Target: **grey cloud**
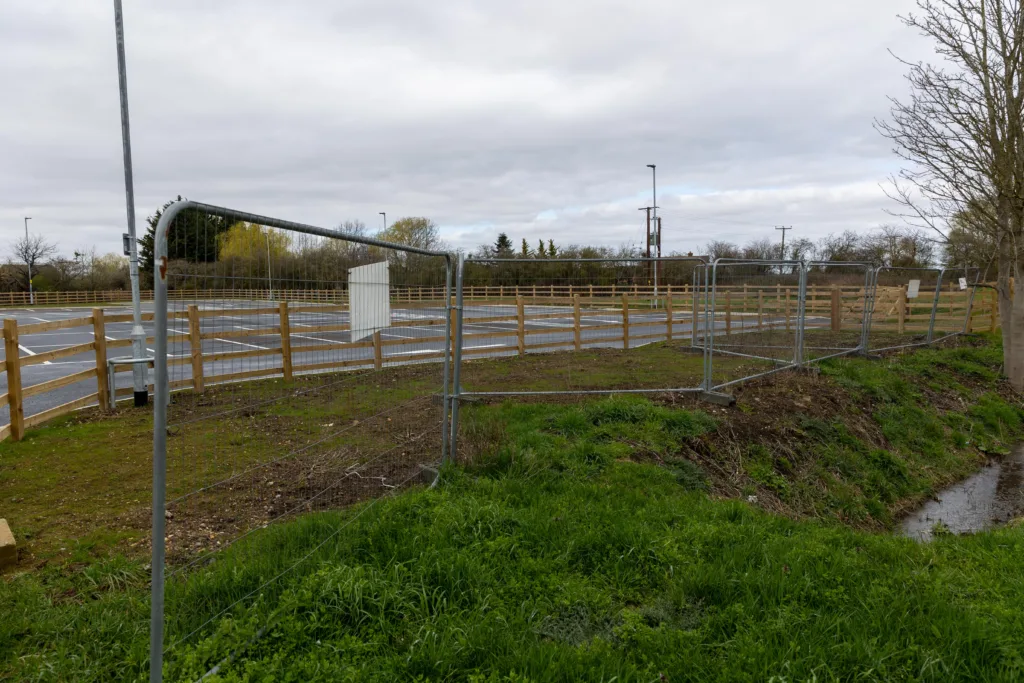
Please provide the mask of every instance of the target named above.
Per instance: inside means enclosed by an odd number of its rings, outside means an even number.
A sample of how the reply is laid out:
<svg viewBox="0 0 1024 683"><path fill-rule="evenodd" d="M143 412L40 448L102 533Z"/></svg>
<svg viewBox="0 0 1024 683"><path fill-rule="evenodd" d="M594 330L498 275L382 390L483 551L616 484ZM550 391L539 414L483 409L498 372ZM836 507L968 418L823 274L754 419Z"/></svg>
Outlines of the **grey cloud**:
<svg viewBox="0 0 1024 683"><path fill-rule="evenodd" d="M643 239L638 203L649 201L648 163L658 163L667 247L694 250L712 237L737 240L770 234L772 224L791 223L810 238L843 228L868 229L886 220L887 201L877 185L897 164L870 121L886 112L886 95L902 93L901 67L885 52L888 47L912 58L927 52L895 19L910 0L734 2L445 2L154 2L125 4L138 216L142 217L176 194L322 225L359 218L374 226L378 213L431 216L455 246L470 248L504 231L516 238L618 244ZM108 4L18 0L0 6L0 79L6 102L0 110L0 248L16 235L25 214L68 249L95 242L104 250L117 250L124 217L112 17Z"/></svg>

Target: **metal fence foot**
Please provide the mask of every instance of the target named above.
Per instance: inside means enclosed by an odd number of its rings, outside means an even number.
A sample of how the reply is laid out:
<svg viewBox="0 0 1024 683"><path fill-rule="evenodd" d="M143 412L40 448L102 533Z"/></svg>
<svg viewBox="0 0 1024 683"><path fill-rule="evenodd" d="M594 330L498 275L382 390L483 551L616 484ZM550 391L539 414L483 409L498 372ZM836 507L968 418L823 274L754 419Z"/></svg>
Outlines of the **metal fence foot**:
<svg viewBox="0 0 1024 683"><path fill-rule="evenodd" d="M711 391L703 391L698 394L699 399L714 404L730 407L736 404L736 398L729 394Z"/></svg>

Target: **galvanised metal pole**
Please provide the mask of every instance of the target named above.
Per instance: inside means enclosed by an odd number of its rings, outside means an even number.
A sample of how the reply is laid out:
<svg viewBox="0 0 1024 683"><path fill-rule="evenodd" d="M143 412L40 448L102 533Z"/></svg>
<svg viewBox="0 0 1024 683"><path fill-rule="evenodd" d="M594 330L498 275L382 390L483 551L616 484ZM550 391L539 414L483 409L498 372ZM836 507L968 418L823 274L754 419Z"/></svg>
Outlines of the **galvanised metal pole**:
<svg viewBox="0 0 1024 683"><path fill-rule="evenodd" d="M873 315L876 293L878 268L873 269L868 267L866 273L863 312L862 329L859 349L862 354L866 354L868 349L869 338Z"/></svg>
<svg viewBox="0 0 1024 683"><path fill-rule="evenodd" d="M796 340L796 347L794 357L794 363L797 367L801 367L804 362L804 340L806 321L807 269L805 263L801 261L796 267L799 269L798 280L798 302ZM780 269L784 266L780 265Z"/></svg>
<svg viewBox="0 0 1024 683"><path fill-rule="evenodd" d="M450 386L451 356L451 345L452 303L451 299L452 277L452 260L449 254L445 259L446 268L445 293L445 334L442 404L442 465L449 460L450 413L451 407L449 390Z"/></svg>
<svg viewBox="0 0 1024 683"><path fill-rule="evenodd" d="M463 311L465 258L464 254L460 252L456 277L456 291L455 324L456 334L454 354L453 387L451 399L452 407L452 413L451 435L449 440L450 456L451 461L456 460L459 410L461 391L460 376L463 341Z"/></svg>
<svg viewBox="0 0 1024 683"><path fill-rule="evenodd" d="M29 299L30 305L34 305L34 296L32 280L31 262L26 259L28 270ZM31 217L25 217L24 220L25 227L26 251L27 252L29 245L28 220L31 220Z"/></svg>
<svg viewBox="0 0 1024 683"><path fill-rule="evenodd" d="M114 0L115 26L120 98L124 167L128 229L130 245L130 274L133 308L133 326L130 336L132 342L133 358L138 359L144 357L145 332L142 326L137 244L136 235L133 178L128 103L122 8L121 0ZM133 380L134 400L135 406L145 406L148 402L148 395L145 363L133 363ZM116 395L116 388L112 387L111 391Z"/></svg>
<svg viewBox="0 0 1024 683"><path fill-rule="evenodd" d="M715 333L715 316L717 289L717 267L719 258L712 264L710 277L705 280L705 387L705 391L710 393L713 389L713 345Z"/></svg>
<svg viewBox="0 0 1024 683"><path fill-rule="evenodd" d="M933 342L935 324L937 315L937 309L940 301L941 289L945 272L945 268L939 271L938 279L933 300L926 342L929 343Z"/></svg>

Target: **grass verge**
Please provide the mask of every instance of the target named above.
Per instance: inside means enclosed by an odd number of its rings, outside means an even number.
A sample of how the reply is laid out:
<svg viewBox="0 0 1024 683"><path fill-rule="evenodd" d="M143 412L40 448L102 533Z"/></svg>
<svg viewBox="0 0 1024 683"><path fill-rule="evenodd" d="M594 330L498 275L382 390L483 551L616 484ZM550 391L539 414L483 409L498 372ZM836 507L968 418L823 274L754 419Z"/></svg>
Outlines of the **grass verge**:
<svg viewBox="0 0 1024 683"><path fill-rule="evenodd" d="M169 652L169 679L192 680L229 654L241 651L216 680L704 681L709 680L1018 680L1024 673L1024 581L1018 567L1024 544L1024 528L1018 526L969 537L942 538L928 546L870 531L889 527L898 512L1019 438L1023 412L998 379L999 351L992 340L946 348L922 350L880 361L830 360L820 376L788 374L741 388L736 409L699 408L664 397L649 400L620 397L592 402L475 405L465 411L464 466L447 472L447 486L413 492L268 528L228 551L216 563L169 587L169 640L200 630ZM75 574L51 568L0 583L0 671L20 680L95 680L138 677L145 671L147 604L143 563L116 556L83 563ZM204 626L204 621L252 591L253 597Z"/></svg>

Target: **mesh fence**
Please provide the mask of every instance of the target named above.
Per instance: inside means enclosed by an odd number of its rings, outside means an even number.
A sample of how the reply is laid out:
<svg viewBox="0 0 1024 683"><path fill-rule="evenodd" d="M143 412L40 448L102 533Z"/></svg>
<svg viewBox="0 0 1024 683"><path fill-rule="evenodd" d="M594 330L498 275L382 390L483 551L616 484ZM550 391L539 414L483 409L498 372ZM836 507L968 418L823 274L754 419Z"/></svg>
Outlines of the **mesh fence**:
<svg viewBox="0 0 1024 683"><path fill-rule="evenodd" d="M736 261L720 259L709 268L709 293L707 320L707 347L706 380L708 389L720 389L740 381L791 367L800 361L800 338L802 263L790 261Z"/></svg>
<svg viewBox="0 0 1024 683"><path fill-rule="evenodd" d="M459 285L461 307L461 383L463 395L498 395L597 392L700 387L702 373L702 354L693 344L702 316L701 276L703 263L694 258L657 259L466 259ZM476 360L502 358L502 363L480 363Z"/></svg>
<svg viewBox="0 0 1024 683"><path fill-rule="evenodd" d="M283 576L316 569L303 565L303 558L338 532L353 516L333 515L274 564L254 560L243 544L257 544L260 529L298 514L340 509L384 496L416 482L430 483L444 446L450 346L448 257L391 245L355 241L330 232L218 208L185 203L170 208L160 223L167 236L167 260L157 250L157 266L167 279L158 278L155 316L157 375L154 510L162 510L159 498L166 491L166 516L154 520L154 626L161 595L157 572L166 564L165 635L154 629L154 658L166 651L169 670L174 671L175 657L258 600L267 600L284 586ZM231 586L210 586L209 573L212 562L238 564ZM161 401L162 384L172 393ZM166 380L159 376L166 355Z"/></svg>
<svg viewBox="0 0 1024 683"><path fill-rule="evenodd" d="M861 351L865 342L867 314L873 282L873 269L870 264L858 263L810 262L805 265L806 273L805 279L803 333L803 361L811 362Z"/></svg>
<svg viewBox="0 0 1024 683"><path fill-rule="evenodd" d="M875 271L874 299L872 308L868 346L869 351L879 351L928 343L933 338L933 312L937 315L936 303L939 299L943 273L941 269L882 267Z"/></svg>

